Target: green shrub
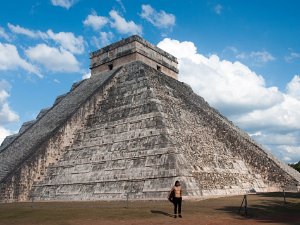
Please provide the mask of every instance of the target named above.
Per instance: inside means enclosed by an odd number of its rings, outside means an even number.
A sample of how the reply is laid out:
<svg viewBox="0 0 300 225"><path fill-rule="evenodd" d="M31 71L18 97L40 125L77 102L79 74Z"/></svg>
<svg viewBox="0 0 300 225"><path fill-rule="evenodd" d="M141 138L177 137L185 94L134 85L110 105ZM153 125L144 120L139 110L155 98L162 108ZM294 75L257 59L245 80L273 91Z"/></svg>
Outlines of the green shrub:
<svg viewBox="0 0 300 225"><path fill-rule="evenodd" d="M290 166L299 172L300 172L300 160L298 163L290 164L288 165Z"/></svg>

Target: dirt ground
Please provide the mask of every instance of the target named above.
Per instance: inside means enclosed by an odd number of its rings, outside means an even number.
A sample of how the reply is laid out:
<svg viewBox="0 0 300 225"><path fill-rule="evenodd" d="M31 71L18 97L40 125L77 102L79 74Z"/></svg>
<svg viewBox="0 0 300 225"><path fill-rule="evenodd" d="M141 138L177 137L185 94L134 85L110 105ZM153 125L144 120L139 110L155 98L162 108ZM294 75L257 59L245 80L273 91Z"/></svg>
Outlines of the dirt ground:
<svg viewBox="0 0 300 225"><path fill-rule="evenodd" d="M266 194L247 195L248 205L246 217L244 207L239 211L243 198L243 196L228 197L198 201L183 201L182 211L183 218L172 218L173 207L168 201L130 201L106 202L102 201L92 202L48 202L0 204L0 225L102 225L167 225L171 224L182 225L200 225L205 224L214 225L219 224L223 225L256 224L300 224L300 193L287 193L286 198L287 203L285 205L282 193L270 193Z"/></svg>

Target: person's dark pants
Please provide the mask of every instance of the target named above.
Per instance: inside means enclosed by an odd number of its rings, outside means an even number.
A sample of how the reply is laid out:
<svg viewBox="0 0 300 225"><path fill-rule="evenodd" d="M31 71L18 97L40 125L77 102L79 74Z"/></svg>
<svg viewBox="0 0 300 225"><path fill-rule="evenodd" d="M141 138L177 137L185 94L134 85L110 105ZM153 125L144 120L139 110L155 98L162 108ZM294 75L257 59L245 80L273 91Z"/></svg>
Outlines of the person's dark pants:
<svg viewBox="0 0 300 225"><path fill-rule="evenodd" d="M178 213L180 216L181 214L181 210L182 198L180 197L181 198L177 198L175 197L173 201L174 207L174 215L176 215L177 214L177 210L178 208Z"/></svg>

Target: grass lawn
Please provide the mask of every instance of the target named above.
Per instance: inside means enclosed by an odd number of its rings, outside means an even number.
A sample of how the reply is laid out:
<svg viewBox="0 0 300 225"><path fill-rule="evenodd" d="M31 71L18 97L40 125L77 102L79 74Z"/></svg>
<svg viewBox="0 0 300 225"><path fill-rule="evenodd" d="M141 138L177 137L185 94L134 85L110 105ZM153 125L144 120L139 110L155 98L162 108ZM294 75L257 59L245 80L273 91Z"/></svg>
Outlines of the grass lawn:
<svg viewBox="0 0 300 225"><path fill-rule="evenodd" d="M172 218L172 205L167 201L130 201L127 208L126 201L107 202L103 201L89 202L50 202L18 203L0 204L0 225L69 225L73 224L78 225L118 224L118 225L177 224L220 224L224 225L231 224L300 224L300 193L286 193L287 200L287 204L284 204L282 193L261 193L263 194L248 195L248 215L244 216L244 208L238 213L241 204L244 196L237 196L203 200L201 201L183 201L183 218Z"/></svg>

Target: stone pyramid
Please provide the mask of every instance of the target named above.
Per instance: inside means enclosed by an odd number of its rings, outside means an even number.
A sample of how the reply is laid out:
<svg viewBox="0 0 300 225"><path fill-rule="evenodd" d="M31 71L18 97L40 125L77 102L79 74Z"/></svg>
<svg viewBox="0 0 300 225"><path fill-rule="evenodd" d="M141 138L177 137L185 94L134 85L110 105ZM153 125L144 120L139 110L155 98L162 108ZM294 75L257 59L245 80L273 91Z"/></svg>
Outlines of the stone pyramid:
<svg viewBox="0 0 300 225"><path fill-rule="evenodd" d="M275 191L284 189L299 190L300 174L265 151L246 134L209 105L204 99L194 93L189 86L177 80L177 59L137 36L132 36L91 54L91 78L76 83L67 94L58 97L52 107L42 110L35 120L25 123L17 134L6 138L0 149L0 202L25 201L108 200L135 199L165 199L170 188L177 179L183 183L185 198L197 198L246 193L251 190L262 191Z"/></svg>

